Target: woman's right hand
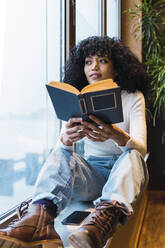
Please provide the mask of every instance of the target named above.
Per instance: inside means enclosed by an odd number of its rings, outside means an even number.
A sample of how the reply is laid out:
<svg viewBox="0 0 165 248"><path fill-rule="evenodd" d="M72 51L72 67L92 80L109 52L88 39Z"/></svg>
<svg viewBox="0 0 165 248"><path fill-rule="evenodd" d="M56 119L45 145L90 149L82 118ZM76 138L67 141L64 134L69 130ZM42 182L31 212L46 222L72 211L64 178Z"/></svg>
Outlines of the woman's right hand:
<svg viewBox="0 0 165 248"><path fill-rule="evenodd" d="M65 130L61 135L60 139L63 144L67 146L71 146L74 143L80 140L85 137L85 135L83 131L84 128L82 124L81 125L82 119L83 118L70 118L68 122L66 123Z"/></svg>

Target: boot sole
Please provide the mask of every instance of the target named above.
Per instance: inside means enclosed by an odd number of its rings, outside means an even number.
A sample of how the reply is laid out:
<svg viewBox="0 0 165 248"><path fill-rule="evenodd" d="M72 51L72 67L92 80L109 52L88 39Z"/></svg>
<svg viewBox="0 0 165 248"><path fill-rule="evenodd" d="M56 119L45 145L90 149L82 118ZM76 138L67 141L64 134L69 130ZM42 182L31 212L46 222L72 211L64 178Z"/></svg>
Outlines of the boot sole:
<svg viewBox="0 0 165 248"><path fill-rule="evenodd" d="M27 247L44 248L62 248L64 247L62 241L60 240L44 240L40 241L26 242L22 241L12 237L4 236L0 235L0 247L5 248L7 246L17 248L21 248L20 246L29 248ZM7 245L7 244L11 243L11 245L12 246ZM14 245L13 247L12 244ZM17 245L19 246L16 246Z"/></svg>
<svg viewBox="0 0 165 248"><path fill-rule="evenodd" d="M72 233L74 234L69 235L68 239L67 239L70 244L75 248L96 248L96 246L91 243L91 241L87 235L80 233L74 233L76 234Z"/></svg>

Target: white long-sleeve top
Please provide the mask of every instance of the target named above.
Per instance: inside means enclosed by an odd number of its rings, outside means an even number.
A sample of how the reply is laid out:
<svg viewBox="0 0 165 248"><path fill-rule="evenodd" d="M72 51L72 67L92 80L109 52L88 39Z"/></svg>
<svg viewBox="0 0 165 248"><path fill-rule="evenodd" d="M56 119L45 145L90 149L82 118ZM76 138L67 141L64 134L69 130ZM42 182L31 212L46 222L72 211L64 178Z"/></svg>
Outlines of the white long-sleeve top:
<svg viewBox="0 0 165 248"><path fill-rule="evenodd" d="M129 148L133 148L137 150L141 153L143 157L145 156L147 147L146 136L146 129L145 106L145 102L144 97L142 93L138 91L134 93L129 93L123 90L121 95L123 111L124 121L116 124L116 125L130 136L129 140L125 146L118 146L111 138L103 142L96 142L92 141L85 137L84 139L84 147L85 157L90 155L97 156L103 156L120 155L124 151ZM60 146L66 148L64 149L72 150L72 146L67 146L63 145L59 138L55 148ZM66 122L63 122L61 132L62 134L64 131Z"/></svg>

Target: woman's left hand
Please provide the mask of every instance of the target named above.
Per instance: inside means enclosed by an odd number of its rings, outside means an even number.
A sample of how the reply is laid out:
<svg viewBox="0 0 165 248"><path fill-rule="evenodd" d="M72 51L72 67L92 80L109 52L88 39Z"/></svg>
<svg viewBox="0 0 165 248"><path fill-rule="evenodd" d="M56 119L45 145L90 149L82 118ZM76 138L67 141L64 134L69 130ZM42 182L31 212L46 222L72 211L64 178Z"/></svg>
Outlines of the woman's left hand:
<svg viewBox="0 0 165 248"><path fill-rule="evenodd" d="M94 123L90 123L86 121L82 121L83 126L85 127L84 132L86 136L86 137L93 141L96 141L103 142L109 139L112 139L121 146L124 146L130 138L129 136L114 124L107 124L98 118L92 115L89 116L89 117ZM94 124L95 122L97 124Z"/></svg>

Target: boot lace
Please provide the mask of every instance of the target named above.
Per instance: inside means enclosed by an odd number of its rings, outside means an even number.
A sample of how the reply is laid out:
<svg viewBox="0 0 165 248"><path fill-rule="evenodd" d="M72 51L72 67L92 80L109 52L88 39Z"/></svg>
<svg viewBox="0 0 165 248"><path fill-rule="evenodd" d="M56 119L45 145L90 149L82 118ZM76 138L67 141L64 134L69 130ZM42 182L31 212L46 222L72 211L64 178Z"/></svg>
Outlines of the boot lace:
<svg viewBox="0 0 165 248"><path fill-rule="evenodd" d="M18 218L14 219L9 225L9 226L13 226L13 224L14 224L20 220L26 215L28 207L29 207L29 203L27 201L23 201L25 202L22 202L18 208L17 207L16 211Z"/></svg>
<svg viewBox="0 0 165 248"><path fill-rule="evenodd" d="M114 203L110 202L101 202L94 208L98 211L94 211L87 225L95 225L95 226L99 231L101 235L100 234L101 242L104 244L106 241L115 230L118 218L119 218L122 212L127 215L129 215L128 211L123 207L115 202Z"/></svg>

